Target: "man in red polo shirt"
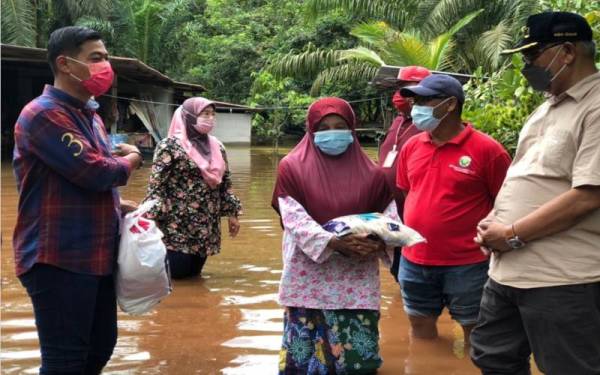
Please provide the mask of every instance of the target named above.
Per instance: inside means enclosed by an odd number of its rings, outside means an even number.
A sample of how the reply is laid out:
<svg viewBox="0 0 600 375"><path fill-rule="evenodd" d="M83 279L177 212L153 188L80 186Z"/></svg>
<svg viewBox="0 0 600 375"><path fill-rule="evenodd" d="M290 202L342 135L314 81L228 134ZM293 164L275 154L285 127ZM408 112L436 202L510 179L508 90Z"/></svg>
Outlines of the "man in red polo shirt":
<svg viewBox="0 0 600 375"><path fill-rule="evenodd" d="M431 74L427 68L416 66L407 66L400 69L397 77L398 81L398 91L395 92L392 99L394 106L398 111L398 115L394 120L387 132L380 146L378 156L378 162L384 172L388 186L393 193L399 216L403 216L404 196L396 186L397 157L404 144L413 136L421 132L414 126L410 114L412 107L411 100L400 95L400 88L418 84L423 79ZM390 270L395 279L397 280L400 256L400 248L394 249L394 258Z"/></svg>
<svg viewBox="0 0 600 375"><path fill-rule="evenodd" d="M405 144L399 156L397 174L397 186L405 193L404 220L407 225L417 230L427 239L427 243L404 248L400 264L399 276L405 309L409 317L412 336L418 338L437 338L436 320L446 306L452 317L463 327L465 340L467 345L470 331L476 322L484 283L487 279L488 259L473 241L476 234L477 223L487 215L501 186L510 162L509 154L497 141L473 128L471 124L462 121L461 116L464 94L461 83L449 75L435 74L424 79L417 85L401 89L401 96L415 98L411 113L414 125L424 132L412 138Z"/></svg>

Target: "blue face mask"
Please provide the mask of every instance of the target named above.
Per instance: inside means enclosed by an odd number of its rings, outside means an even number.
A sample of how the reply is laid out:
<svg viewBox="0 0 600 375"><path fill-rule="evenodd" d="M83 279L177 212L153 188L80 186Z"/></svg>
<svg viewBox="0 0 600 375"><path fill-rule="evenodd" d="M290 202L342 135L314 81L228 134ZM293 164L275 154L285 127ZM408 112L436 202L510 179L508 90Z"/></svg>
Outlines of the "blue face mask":
<svg viewBox="0 0 600 375"><path fill-rule="evenodd" d="M447 100L445 100L440 103L434 107L425 106L419 105L413 105L411 112L411 116L414 124L417 129L428 132L432 132L438 127L441 122L449 113L446 113L441 119L436 118L433 114L435 108L443 103Z"/></svg>
<svg viewBox="0 0 600 375"><path fill-rule="evenodd" d="M339 155L345 152L350 144L352 144L354 140L351 130L326 130L322 131L314 132L314 142L319 149L326 154L331 155Z"/></svg>

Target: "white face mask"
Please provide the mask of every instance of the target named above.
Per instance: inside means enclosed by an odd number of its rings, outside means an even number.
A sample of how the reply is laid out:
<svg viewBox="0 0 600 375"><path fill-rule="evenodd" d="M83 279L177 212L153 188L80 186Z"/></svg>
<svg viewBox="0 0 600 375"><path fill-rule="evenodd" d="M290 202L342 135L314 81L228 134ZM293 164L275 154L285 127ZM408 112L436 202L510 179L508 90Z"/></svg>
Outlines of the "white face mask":
<svg viewBox="0 0 600 375"><path fill-rule="evenodd" d="M446 113L443 117L439 119L435 117L433 113L436 108L446 102L450 98L448 98L433 107L418 105L414 105L411 111L411 115L414 124L417 129L428 132L432 132L438 127L441 122L450 112Z"/></svg>

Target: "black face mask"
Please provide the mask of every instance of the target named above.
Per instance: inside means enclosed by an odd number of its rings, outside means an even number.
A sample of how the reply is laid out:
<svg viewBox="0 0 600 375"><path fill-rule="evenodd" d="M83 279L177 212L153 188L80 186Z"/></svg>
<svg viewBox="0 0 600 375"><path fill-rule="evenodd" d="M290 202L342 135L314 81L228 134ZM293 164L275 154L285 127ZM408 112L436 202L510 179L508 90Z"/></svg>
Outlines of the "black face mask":
<svg viewBox="0 0 600 375"><path fill-rule="evenodd" d="M559 53L560 53L561 47L552 60L549 65L545 68L540 67L529 63L525 65L521 72L526 79L534 90L544 92L549 90L552 82L563 70L566 66L565 64L553 77L549 70Z"/></svg>

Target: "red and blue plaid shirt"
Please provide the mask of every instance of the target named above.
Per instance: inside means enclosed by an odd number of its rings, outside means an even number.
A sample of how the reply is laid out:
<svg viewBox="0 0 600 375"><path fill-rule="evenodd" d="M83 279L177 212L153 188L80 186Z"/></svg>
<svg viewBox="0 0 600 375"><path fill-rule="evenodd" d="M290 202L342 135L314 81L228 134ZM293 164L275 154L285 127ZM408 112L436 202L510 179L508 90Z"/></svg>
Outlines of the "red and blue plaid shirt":
<svg viewBox="0 0 600 375"><path fill-rule="evenodd" d="M97 275L106 275L112 273L117 253L120 216L119 194L116 187L126 185L131 169L128 159L111 156L108 138L101 119L95 112L96 102L92 101L85 103L48 84L42 95L27 104L22 110L15 127L15 145L13 163L19 194L18 215L13 240L17 276L21 275L37 263L50 264L73 272Z"/></svg>

